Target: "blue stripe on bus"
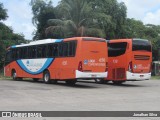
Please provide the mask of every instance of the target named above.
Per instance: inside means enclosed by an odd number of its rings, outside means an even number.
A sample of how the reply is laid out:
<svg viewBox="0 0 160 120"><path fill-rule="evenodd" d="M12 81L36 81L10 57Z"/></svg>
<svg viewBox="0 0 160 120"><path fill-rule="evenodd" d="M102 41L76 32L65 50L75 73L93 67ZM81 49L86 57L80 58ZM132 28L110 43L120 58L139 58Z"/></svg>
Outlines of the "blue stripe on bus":
<svg viewBox="0 0 160 120"><path fill-rule="evenodd" d="M12 46L10 47L12 48L16 48L16 45Z"/></svg>
<svg viewBox="0 0 160 120"><path fill-rule="evenodd" d="M31 74L35 75L38 74L42 73L42 72L50 66L54 59L55 58L47 58L47 60L40 70L36 71L38 72L33 72L26 68L27 67L23 64L22 60L17 60L18 65L23 69L21 70L23 70L28 73Z"/></svg>
<svg viewBox="0 0 160 120"><path fill-rule="evenodd" d="M54 42L62 42L64 40L62 39L58 39Z"/></svg>

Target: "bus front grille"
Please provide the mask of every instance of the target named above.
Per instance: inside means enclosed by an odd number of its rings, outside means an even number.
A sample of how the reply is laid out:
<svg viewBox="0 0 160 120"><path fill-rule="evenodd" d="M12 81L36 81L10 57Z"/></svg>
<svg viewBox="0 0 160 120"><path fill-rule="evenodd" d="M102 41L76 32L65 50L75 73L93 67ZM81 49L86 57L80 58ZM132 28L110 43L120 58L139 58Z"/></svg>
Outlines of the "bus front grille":
<svg viewBox="0 0 160 120"><path fill-rule="evenodd" d="M112 78L115 79L125 79L126 73L125 72L125 68L115 68L117 69L112 69Z"/></svg>
<svg viewBox="0 0 160 120"><path fill-rule="evenodd" d="M112 69L112 77L114 80L116 76L115 72L116 74L116 70L114 69Z"/></svg>
<svg viewBox="0 0 160 120"><path fill-rule="evenodd" d="M134 55L134 59L137 60L149 60L150 58L150 56L144 55Z"/></svg>

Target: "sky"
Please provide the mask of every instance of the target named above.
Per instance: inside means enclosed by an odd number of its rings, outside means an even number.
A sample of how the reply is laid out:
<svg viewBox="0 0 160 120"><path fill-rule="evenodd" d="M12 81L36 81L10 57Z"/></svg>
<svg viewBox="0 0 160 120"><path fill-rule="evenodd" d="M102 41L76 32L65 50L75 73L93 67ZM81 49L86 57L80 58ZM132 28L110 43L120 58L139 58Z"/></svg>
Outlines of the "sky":
<svg viewBox="0 0 160 120"><path fill-rule="evenodd" d="M8 16L9 16L7 20L3 22L7 25L10 26L11 26L15 33L24 34L25 38L31 40L32 40L33 36L33 33L36 29L34 25L32 23L32 19L33 15L32 14L31 7L29 4L30 0L0 0L0 3L3 3L5 9L7 9ZM123 2L126 4L127 8L127 17L130 18L134 18L134 19L143 21L144 24L149 24L147 23L158 25L160 25L160 0L118 0L118 2ZM52 0L54 6L56 6L60 0Z"/></svg>

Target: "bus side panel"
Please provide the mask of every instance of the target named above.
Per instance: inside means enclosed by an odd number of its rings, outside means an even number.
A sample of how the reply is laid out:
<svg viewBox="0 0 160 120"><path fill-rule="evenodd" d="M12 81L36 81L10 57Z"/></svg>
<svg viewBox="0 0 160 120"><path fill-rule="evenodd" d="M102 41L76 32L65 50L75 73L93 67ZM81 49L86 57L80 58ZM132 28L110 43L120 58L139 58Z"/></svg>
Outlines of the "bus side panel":
<svg viewBox="0 0 160 120"><path fill-rule="evenodd" d="M75 72L77 64L76 59L75 57L71 58L72 57L68 58L56 58L52 64L48 69L50 71L51 79L63 79L61 80L66 79L74 79L75 77Z"/></svg>
<svg viewBox="0 0 160 120"><path fill-rule="evenodd" d="M7 76L12 76L12 70L15 70L16 72L17 77L28 78L42 78L43 76L43 74L42 73L33 75L33 74L28 73L22 69L16 61L15 61L11 63L5 67L6 75Z"/></svg>
<svg viewBox="0 0 160 120"><path fill-rule="evenodd" d="M6 65L4 69L5 72L5 76L10 77L11 77L11 66L10 68L11 64L11 63L7 65Z"/></svg>
<svg viewBox="0 0 160 120"><path fill-rule="evenodd" d="M50 73L51 79L75 79L76 75L75 77L75 71L77 70L78 66L76 60L76 58L75 57L71 58L59 58L55 59L53 63L49 66L51 67L45 68L48 69ZM12 75L12 70L15 70L17 75L17 77L28 78L43 78L43 72L42 72L39 74L32 74L25 72L27 71L22 70L22 68L18 65L16 61L13 62L5 66L5 76L11 77Z"/></svg>
<svg viewBox="0 0 160 120"><path fill-rule="evenodd" d="M55 58L54 62L52 64L48 69L50 70L48 71L53 71L53 73L51 75L51 79L57 79L61 80L70 79L74 79L76 78L76 74L75 72L78 68L78 64L80 60L79 51L80 53L80 43L82 43L78 40L77 40L77 44L76 47L77 45L75 52L75 56L71 57L57 58ZM66 39L68 40L63 40L65 41L69 41L74 39ZM77 38L73 40L80 39L81 38Z"/></svg>
<svg viewBox="0 0 160 120"><path fill-rule="evenodd" d="M15 70L18 77L22 76L22 70L21 69L17 64L15 60L14 62L12 62L9 64L5 66L5 72L6 74L4 75L11 77L12 75L12 70Z"/></svg>

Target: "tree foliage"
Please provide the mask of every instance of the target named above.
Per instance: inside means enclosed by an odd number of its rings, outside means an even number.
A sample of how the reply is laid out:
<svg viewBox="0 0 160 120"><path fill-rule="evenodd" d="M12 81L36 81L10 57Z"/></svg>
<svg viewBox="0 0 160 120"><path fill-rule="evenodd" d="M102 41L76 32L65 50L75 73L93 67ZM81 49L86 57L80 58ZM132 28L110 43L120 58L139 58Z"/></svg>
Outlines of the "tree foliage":
<svg viewBox="0 0 160 120"><path fill-rule="evenodd" d="M46 31L47 35L47 37L49 32L49 36L53 36L57 38L57 36L55 36L57 30L56 29L60 30L60 35L63 35L60 37L65 37L82 36L88 36L88 33L92 33L90 31L91 29L89 28L93 28L92 24L96 22L93 21L93 16L92 18L93 12L91 6L89 2L85 0L62 0L58 6L56 8L56 19L52 19L48 20L48 24L49 26ZM94 25L94 29L95 29L100 31L101 30Z"/></svg>
<svg viewBox="0 0 160 120"><path fill-rule="evenodd" d="M119 38L123 36L124 32L123 33L124 28L124 24L126 20L126 15L127 9L124 3L122 2L117 2L117 0L91 0L93 1L87 0L90 1L92 6L92 10L94 11L94 19L96 19L97 20L99 24L101 29L103 29L107 38Z"/></svg>
<svg viewBox="0 0 160 120"><path fill-rule="evenodd" d="M4 60L5 52L6 48L12 45L18 44L26 42L23 35L14 33L13 32L12 28L9 27L4 24L5 23L0 22L0 69L2 68ZM3 4L1 2L0 5L0 20L4 20L8 17L7 14L7 10L3 8Z"/></svg>
<svg viewBox="0 0 160 120"><path fill-rule="evenodd" d="M47 2L42 0L31 0L30 5L32 6L32 10L33 14L32 23L37 27L37 31L35 31L35 35L33 39L35 40L36 39L41 39L46 38L45 31L46 28L48 27L47 22L49 19L54 18L55 18L54 9L53 5L52 7L52 2L50 1Z"/></svg>
<svg viewBox="0 0 160 120"><path fill-rule="evenodd" d="M57 36L54 36L56 29L56 28L62 30L62 31L60 31L60 35L62 35L61 33L64 32L63 37L84 36L89 36L102 37L106 38L107 37L112 38L116 38L120 37L125 33L121 30L122 32L118 32L119 30L125 28L123 27L126 17L126 7L123 3L119 3L115 0L91 0L93 1L87 0L62 0L58 6L56 7L57 15L56 13L57 18L49 20L49 26L46 33L49 33L50 36L51 32L55 38ZM59 22L56 21L61 21L60 25Z"/></svg>
<svg viewBox="0 0 160 120"><path fill-rule="evenodd" d="M152 42L153 50L154 51L156 51L160 46L160 26L158 26L150 24L144 25L142 21L136 20L132 18L127 18L127 9L126 5L122 2L118 2L117 0L61 0L59 3L52 11L53 16L49 18L46 17L44 24L42 25L42 21L38 20L37 33L38 34L42 36L41 38L61 38L79 36L88 36L101 37L109 39L120 38L141 38L150 40ZM34 3L36 4L32 4L32 10L37 14L34 14L33 20L39 16L43 14L43 12L39 9L33 9L35 5L36 6L47 6L44 10L49 7L48 2L44 2L43 0L31 0L34 1L38 1L41 3L35 2ZM43 34L39 31L39 27L43 29ZM45 37L44 34L44 30L45 32ZM37 7L40 8L42 7Z"/></svg>
<svg viewBox="0 0 160 120"><path fill-rule="evenodd" d="M7 10L3 8L3 4L1 2L0 5L0 20L5 20L8 16L7 15L7 11L6 13Z"/></svg>

